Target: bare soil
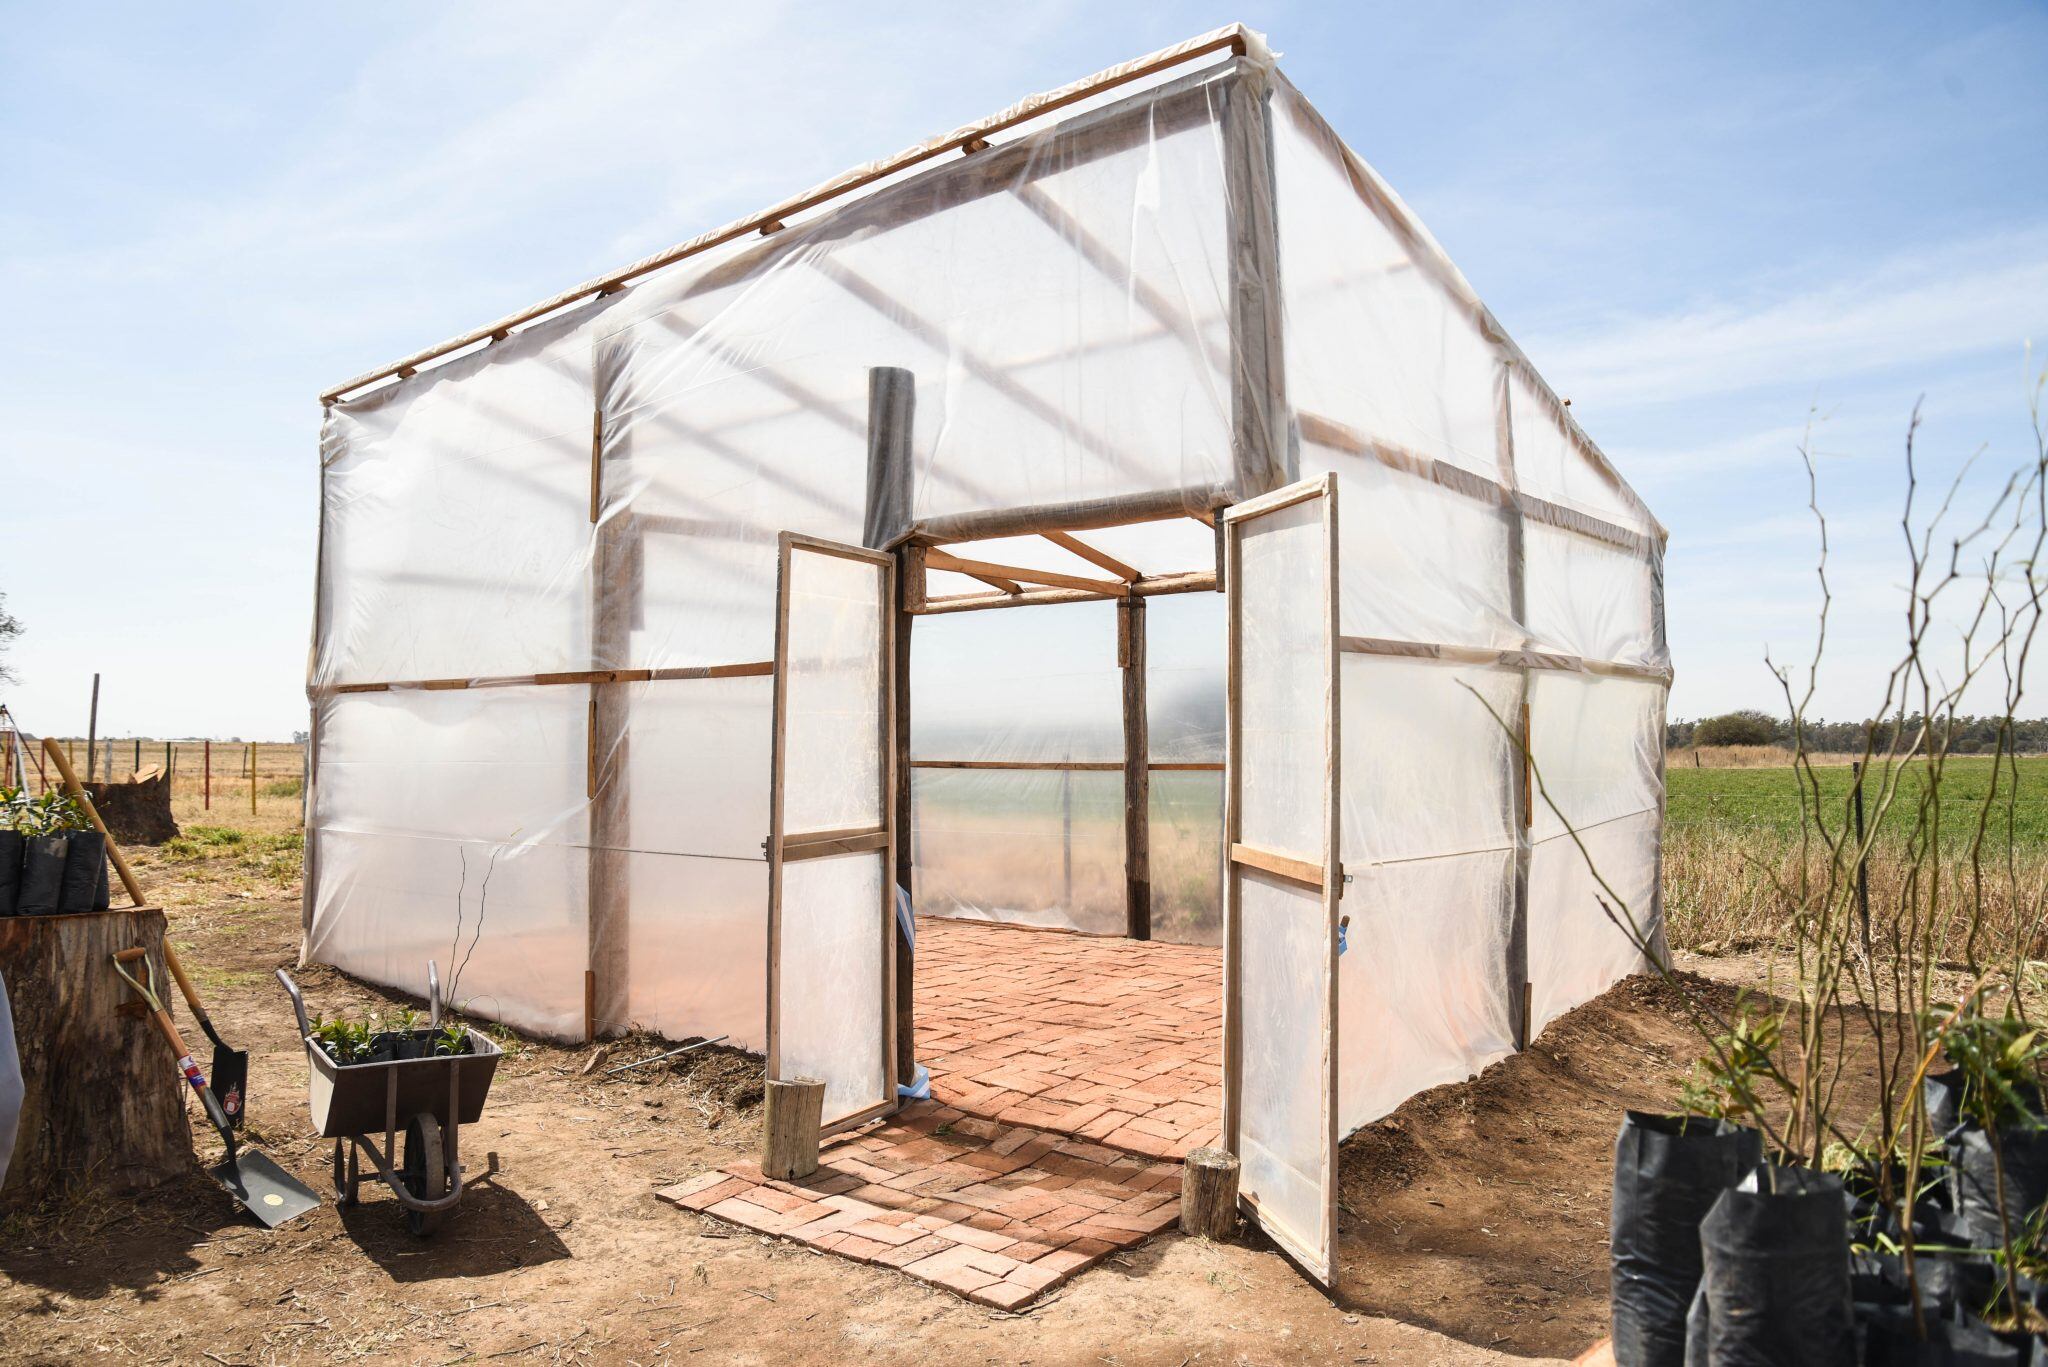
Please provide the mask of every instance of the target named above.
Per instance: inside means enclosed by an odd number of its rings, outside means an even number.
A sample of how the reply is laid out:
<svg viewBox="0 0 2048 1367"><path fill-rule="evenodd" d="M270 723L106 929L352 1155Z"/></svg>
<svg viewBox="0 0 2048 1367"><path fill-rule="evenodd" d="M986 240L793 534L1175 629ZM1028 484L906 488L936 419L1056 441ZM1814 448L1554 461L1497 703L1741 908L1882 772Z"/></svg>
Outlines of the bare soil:
<svg viewBox="0 0 2048 1367"><path fill-rule="evenodd" d="M201 1173L138 1199L92 1198L0 1226L0 1361L61 1362L103 1355L152 1362L477 1361L748 1362L948 1361L1113 1364L1487 1362L1574 1354L1605 1333L1607 1191L1612 1141L1622 1106L1667 1106L1691 1050L1664 990L1635 979L1551 1027L1535 1047L1468 1083L1430 1091L1348 1142L1343 1160L1344 1279L1333 1304L1269 1248L1163 1236L1077 1279L1020 1316L989 1312L905 1277L733 1229L657 1202L653 1189L757 1150L759 1061L719 1048L613 1079L582 1074L587 1052L513 1040L482 1121L462 1135L472 1175L496 1152L503 1170L473 1188L438 1236L415 1240L381 1187L347 1213L328 1206L274 1233L255 1227ZM173 905L173 932L226 1038L252 1051L251 1138L317 1190L326 1190L330 1146L308 1135L305 1064L274 969L297 959L297 890L267 853L231 850L213 859L140 851L144 882ZM316 967L298 975L313 1008L352 1013L412 1003ZM200 1120L194 1149L211 1162L220 1146ZM613 1062L655 1053L653 1041L625 1041Z"/></svg>

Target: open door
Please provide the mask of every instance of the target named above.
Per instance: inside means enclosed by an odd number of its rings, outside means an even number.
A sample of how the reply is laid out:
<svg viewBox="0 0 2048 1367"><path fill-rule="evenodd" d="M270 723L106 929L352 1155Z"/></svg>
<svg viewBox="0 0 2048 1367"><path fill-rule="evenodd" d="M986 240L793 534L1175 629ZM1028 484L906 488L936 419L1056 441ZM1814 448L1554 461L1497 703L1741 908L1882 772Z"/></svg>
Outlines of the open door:
<svg viewBox="0 0 2048 1367"><path fill-rule="evenodd" d="M1333 1285L1336 1263L1337 904L1341 895L1337 635L1337 517L1335 477L1325 475L1236 505L1225 512L1228 619L1228 861L1225 902L1225 1140L1240 1160L1240 1200L1260 1227L1326 1289Z"/></svg>
<svg viewBox="0 0 2048 1367"><path fill-rule="evenodd" d="M768 997L768 1073L777 1080L805 1077L824 1081L823 1129L843 1129L894 1110L896 1103L894 990L893 667L894 568L888 555L784 532L779 541L771 802Z"/></svg>

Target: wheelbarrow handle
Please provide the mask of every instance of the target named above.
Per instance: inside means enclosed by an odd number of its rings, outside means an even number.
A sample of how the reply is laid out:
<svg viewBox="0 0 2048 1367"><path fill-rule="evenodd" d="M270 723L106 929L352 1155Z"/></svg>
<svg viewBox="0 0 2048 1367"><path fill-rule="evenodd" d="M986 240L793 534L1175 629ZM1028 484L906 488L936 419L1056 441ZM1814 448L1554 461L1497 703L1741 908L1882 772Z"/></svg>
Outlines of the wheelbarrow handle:
<svg viewBox="0 0 2048 1367"><path fill-rule="evenodd" d="M276 971L276 976L291 1000L296 1016L300 1037L303 1040L312 1034L301 992L283 967L279 967Z"/></svg>

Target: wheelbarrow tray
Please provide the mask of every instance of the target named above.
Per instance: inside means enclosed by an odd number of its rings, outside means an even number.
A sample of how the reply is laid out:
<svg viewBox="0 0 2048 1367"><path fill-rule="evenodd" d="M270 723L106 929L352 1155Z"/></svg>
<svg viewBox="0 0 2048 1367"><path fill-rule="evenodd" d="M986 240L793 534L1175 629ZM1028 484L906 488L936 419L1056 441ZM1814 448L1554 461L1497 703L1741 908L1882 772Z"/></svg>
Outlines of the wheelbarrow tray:
<svg viewBox="0 0 2048 1367"><path fill-rule="evenodd" d="M400 1129L415 1115L430 1113L446 1128L454 1124L472 1124L480 1118L502 1051L490 1038L472 1030L469 1036L472 1053L338 1065L310 1038L305 1041L310 1061L309 1100L312 1119L322 1139L384 1132L392 1119ZM451 1069L460 1075L455 1093L459 1115L449 1116ZM396 1075L394 1115L391 1078Z"/></svg>

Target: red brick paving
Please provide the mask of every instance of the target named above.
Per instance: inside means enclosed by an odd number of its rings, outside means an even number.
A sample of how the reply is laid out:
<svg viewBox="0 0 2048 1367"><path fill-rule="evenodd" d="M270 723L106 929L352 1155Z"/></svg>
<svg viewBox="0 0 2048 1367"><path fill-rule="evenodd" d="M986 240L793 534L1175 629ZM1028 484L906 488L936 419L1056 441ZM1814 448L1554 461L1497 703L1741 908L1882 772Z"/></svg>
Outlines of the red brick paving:
<svg viewBox="0 0 2048 1367"><path fill-rule="evenodd" d="M891 1267L987 1306L1015 1310L1117 1250L1129 1247L1178 1221L1179 1163L1152 1161L1060 1134L1002 1124L933 1102L914 1102L887 1121L826 1141L819 1170L800 1184L767 1180L753 1161L738 1162L655 1193L671 1204L863 1262Z"/></svg>
<svg viewBox="0 0 2048 1367"><path fill-rule="evenodd" d="M1183 1158L1190 1149L1219 1142L1221 1102L1221 962L1220 949L1040 931L946 918L918 917L915 970L916 1054L931 1073L933 1098L972 1116L1076 1136L1116 1150L1154 1158Z"/></svg>

